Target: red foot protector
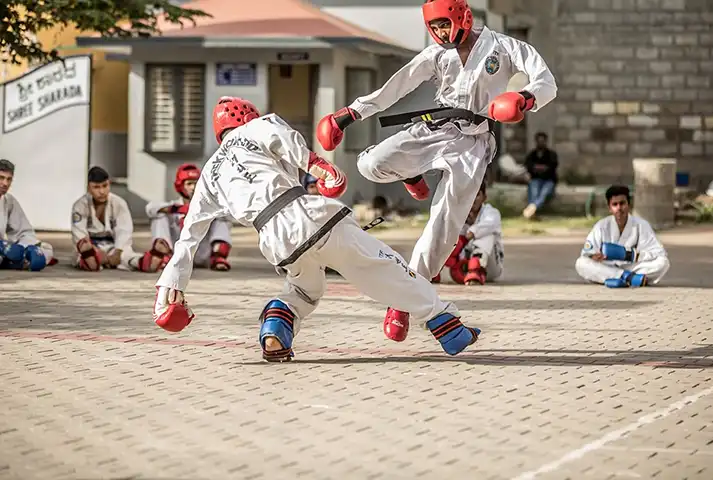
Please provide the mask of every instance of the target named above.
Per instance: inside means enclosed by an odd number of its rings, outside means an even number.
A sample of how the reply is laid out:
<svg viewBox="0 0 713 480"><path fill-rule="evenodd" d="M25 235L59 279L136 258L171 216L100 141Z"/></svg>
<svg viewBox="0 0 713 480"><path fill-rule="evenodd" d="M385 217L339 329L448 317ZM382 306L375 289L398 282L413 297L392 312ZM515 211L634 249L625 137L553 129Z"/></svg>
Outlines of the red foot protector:
<svg viewBox="0 0 713 480"><path fill-rule="evenodd" d="M170 332L179 332L189 325L195 316L184 300L179 303L168 303L169 288L165 287L160 287L157 292L157 296L155 301L153 317L155 323L160 327Z"/></svg>
<svg viewBox="0 0 713 480"><path fill-rule="evenodd" d="M397 342L405 341L409 330L409 313L400 311L390 308L387 311L383 326L384 332L387 338Z"/></svg>

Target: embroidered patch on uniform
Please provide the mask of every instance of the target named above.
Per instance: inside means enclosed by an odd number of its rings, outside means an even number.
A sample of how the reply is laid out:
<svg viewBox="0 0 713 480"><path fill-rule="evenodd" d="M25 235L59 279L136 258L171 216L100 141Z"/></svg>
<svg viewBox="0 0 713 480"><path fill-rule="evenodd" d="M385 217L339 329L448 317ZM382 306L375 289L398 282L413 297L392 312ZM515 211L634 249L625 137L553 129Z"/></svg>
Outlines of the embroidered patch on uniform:
<svg viewBox="0 0 713 480"><path fill-rule="evenodd" d="M487 57L485 61L485 69L488 74L492 75L498 72L500 67L500 62L496 54L494 54Z"/></svg>
<svg viewBox="0 0 713 480"><path fill-rule="evenodd" d="M80 222L82 218L80 214L77 212L73 212L72 215L72 222L74 223L78 223Z"/></svg>
<svg viewBox="0 0 713 480"><path fill-rule="evenodd" d="M590 241L586 241L584 245L584 250L592 250L593 248L593 246L591 242Z"/></svg>

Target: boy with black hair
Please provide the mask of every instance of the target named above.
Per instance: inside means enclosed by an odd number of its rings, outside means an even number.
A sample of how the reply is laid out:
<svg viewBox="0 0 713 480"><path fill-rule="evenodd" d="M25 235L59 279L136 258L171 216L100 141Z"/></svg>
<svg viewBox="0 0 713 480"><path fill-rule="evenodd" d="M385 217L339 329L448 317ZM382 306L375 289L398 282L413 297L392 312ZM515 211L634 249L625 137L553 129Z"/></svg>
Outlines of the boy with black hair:
<svg viewBox="0 0 713 480"><path fill-rule="evenodd" d="M75 267L88 271L99 271L105 268L116 268L135 271L156 272L162 264L169 250L158 251L154 248L142 255L133 251L133 221L127 202L119 196L111 192L109 174L100 167L96 166L89 169L87 192L74 203L72 209L72 238L77 252L73 262Z"/></svg>
<svg viewBox="0 0 713 480"><path fill-rule="evenodd" d="M580 256L577 260L575 266L577 273L586 280L604 285L611 288L641 287L658 283L668 270L670 266L666 251L656 237L652 227L646 220L630 214L631 195L628 186L613 185L607 189L605 194L611 215L604 218L597 222L587 237Z"/></svg>
<svg viewBox="0 0 713 480"><path fill-rule="evenodd" d="M0 159L0 269L9 269L39 271L57 262L53 257L53 249L50 244L39 241L27 217L16 198L8 193L14 177L15 165L7 159Z"/></svg>

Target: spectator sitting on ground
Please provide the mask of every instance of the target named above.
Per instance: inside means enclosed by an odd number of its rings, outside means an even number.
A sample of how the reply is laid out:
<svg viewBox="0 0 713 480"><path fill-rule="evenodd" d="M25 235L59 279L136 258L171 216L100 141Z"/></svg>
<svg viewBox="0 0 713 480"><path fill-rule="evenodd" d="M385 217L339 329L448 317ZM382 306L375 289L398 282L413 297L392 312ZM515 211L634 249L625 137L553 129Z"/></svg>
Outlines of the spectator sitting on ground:
<svg viewBox="0 0 713 480"><path fill-rule="evenodd" d="M523 216L528 219L533 217L538 210L547 202L553 193L558 180L557 174L558 160L556 152L548 148L547 144L548 138L547 134L540 132L535 135L536 144L536 148L529 153L526 158L525 165L529 175L528 192L528 205L523 211Z"/></svg>

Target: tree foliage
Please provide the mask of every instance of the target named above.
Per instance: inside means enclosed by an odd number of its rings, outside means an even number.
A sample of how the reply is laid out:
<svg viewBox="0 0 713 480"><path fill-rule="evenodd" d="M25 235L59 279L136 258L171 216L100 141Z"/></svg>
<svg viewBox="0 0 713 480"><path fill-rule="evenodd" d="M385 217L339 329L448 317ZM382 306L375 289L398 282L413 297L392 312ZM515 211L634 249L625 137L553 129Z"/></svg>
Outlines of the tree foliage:
<svg viewBox="0 0 713 480"><path fill-rule="evenodd" d="M105 37L147 37L161 34L158 25L161 19L173 24L179 24L183 27L185 21L195 25L195 18L211 16L201 10L182 8L167 0L0 0L0 18L2 22L0 29L0 52L3 60L19 65L24 60L43 63L59 59L58 50L47 48L38 42L36 35L40 31L58 26L73 26L84 32L96 32Z"/></svg>

